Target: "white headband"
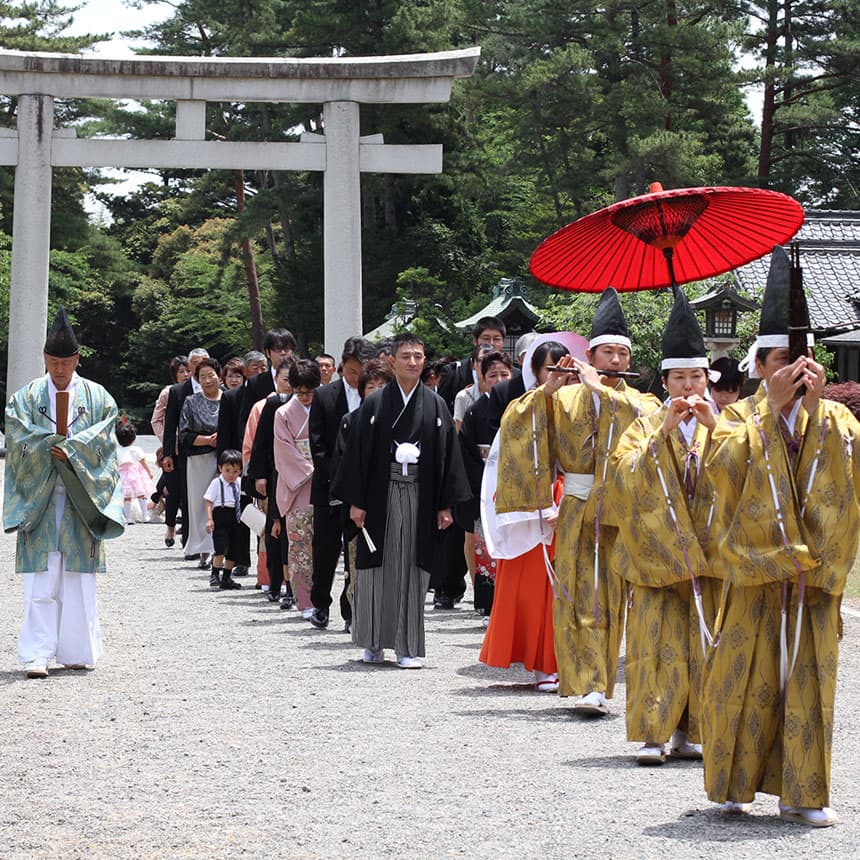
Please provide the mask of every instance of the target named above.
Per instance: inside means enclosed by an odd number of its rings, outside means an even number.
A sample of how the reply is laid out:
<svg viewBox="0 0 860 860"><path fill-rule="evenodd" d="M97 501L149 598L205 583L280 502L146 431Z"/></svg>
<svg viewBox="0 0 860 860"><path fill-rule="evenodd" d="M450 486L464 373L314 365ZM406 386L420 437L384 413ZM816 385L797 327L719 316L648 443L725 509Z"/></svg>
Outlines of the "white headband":
<svg viewBox="0 0 860 860"><path fill-rule="evenodd" d="M661 370L697 368L703 368L707 369L709 365L707 357L689 357L687 358L663 358L661 365Z"/></svg>
<svg viewBox="0 0 860 860"><path fill-rule="evenodd" d="M752 379L760 378L755 367L755 360L757 352L761 349L782 348L789 348L789 338L788 334L771 334L769 335L759 335L749 349L747 355L739 364L738 370L747 372L748 377ZM807 333L807 346L814 346L814 335L811 333Z"/></svg>
<svg viewBox="0 0 860 860"><path fill-rule="evenodd" d="M719 380L721 373L710 369L708 359L704 357L692 357L690 358L673 358L663 359L661 365L661 371L667 371L673 369L706 369L709 382L714 383Z"/></svg>
<svg viewBox="0 0 860 860"><path fill-rule="evenodd" d="M591 339L589 343L589 350L601 345L606 344L611 344L625 346L632 352L632 342L628 337L618 334L604 334Z"/></svg>

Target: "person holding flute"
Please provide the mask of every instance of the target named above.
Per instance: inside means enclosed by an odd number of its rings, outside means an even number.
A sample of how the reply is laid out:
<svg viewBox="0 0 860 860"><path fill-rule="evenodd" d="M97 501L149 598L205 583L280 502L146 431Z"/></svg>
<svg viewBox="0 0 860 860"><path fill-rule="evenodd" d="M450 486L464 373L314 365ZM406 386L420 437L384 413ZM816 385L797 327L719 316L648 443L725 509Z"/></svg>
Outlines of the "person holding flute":
<svg viewBox="0 0 860 860"><path fill-rule="evenodd" d="M502 421L502 436L517 441L500 450L496 510L498 514L551 509L557 463L564 476L564 490L556 532L554 632L560 696L577 696L573 709L585 715L602 716L609 712L607 699L612 697L624 625L624 591L622 579L608 564L617 531L603 502L609 459L624 430L638 417L656 411L661 406L656 397L636 391L613 373L629 372L632 345L616 290L610 286L603 292L593 319L586 362L568 355L555 363L559 373L577 374L582 385L564 385L551 393L543 386L527 393L508 409Z"/></svg>

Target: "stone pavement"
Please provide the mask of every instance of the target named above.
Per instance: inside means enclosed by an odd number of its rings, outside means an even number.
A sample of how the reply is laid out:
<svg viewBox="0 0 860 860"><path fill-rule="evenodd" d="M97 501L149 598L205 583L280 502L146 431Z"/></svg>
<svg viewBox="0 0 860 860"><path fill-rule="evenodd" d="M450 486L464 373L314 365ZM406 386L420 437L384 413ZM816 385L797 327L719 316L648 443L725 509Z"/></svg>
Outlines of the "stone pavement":
<svg viewBox="0 0 860 860"><path fill-rule="evenodd" d="M0 765L0 858L26 858L474 858L850 858L860 844L860 795L857 788L860 736L860 616L846 615L833 755L832 802L845 823L819 832L778 820L775 799L761 795L750 818L726 820L705 797L698 763L668 763L660 768L637 768L624 737L624 684L620 684L610 717L596 721L573 716L569 701L533 691L524 670L491 670L477 662L483 630L468 604L441 613L427 606L427 668L402 672L390 660L382 667L365 666L335 617L328 631L314 630L295 613L279 611L250 586L236 592L211 592L207 576L163 544L163 526L137 524L107 546L110 571L99 583L105 655L95 672L54 671L46 681L26 680L16 665L16 639L22 603L20 579L13 572L14 536L0 535Z"/></svg>

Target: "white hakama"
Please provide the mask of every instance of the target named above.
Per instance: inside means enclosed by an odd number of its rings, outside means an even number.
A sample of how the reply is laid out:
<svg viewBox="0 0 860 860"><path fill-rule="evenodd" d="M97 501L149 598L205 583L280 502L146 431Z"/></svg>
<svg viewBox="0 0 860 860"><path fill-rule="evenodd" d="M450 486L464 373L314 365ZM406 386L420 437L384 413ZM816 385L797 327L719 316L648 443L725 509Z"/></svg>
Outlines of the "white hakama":
<svg viewBox="0 0 860 860"><path fill-rule="evenodd" d="M48 553L48 568L44 572L24 573L24 616L18 644L19 661L23 664L54 660L59 664L95 666L103 651L96 593L96 574L65 571L65 558L63 552L53 551ZM54 496L58 532L66 500L65 491L62 482L58 480Z"/></svg>
<svg viewBox="0 0 860 860"><path fill-rule="evenodd" d="M96 574L67 572L64 568L63 553L51 552L48 557L48 571L24 574L24 616L18 644L19 661L23 664L39 661L49 661L54 658L58 664L95 666L103 651L96 593Z"/></svg>

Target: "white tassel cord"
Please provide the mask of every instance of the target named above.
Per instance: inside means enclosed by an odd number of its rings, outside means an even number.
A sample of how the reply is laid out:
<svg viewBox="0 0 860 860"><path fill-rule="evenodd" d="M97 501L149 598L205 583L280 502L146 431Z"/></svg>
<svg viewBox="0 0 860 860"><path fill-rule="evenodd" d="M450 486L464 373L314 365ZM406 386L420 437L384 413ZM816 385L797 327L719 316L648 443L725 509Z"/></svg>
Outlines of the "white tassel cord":
<svg viewBox="0 0 860 860"><path fill-rule="evenodd" d="M594 617L596 622L600 622L599 603L599 556L601 521L609 459L612 449L612 441L615 427L616 403L614 396L611 400L612 406L605 455L601 485L599 493L595 523L594 573Z"/></svg>
<svg viewBox="0 0 860 860"><path fill-rule="evenodd" d="M686 541L682 533L672 498L669 493L666 481L659 463L656 447L652 440L650 444L650 449L660 483L684 557L690 578L693 592L694 601L699 621L699 629L703 655L707 655L707 647L714 645L714 639L705 619L702 600L701 589L698 579L693 570Z"/></svg>
<svg viewBox="0 0 860 860"><path fill-rule="evenodd" d="M780 682L784 704L788 684L795 667L799 650L801 625L805 598L805 583L806 577L788 541L782 509L780 504L768 450L766 435L763 429L760 416L755 412L753 419L759 431L763 447L765 464L780 531L784 547L789 554L798 574L798 604L795 633L791 657L789 659L787 629L788 583L784 581L782 585L780 619ZM812 469L811 478L808 483L807 498L811 489L826 429L826 420L822 426L822 432ZM801 510L805 512L805 500Z"/></svg>

